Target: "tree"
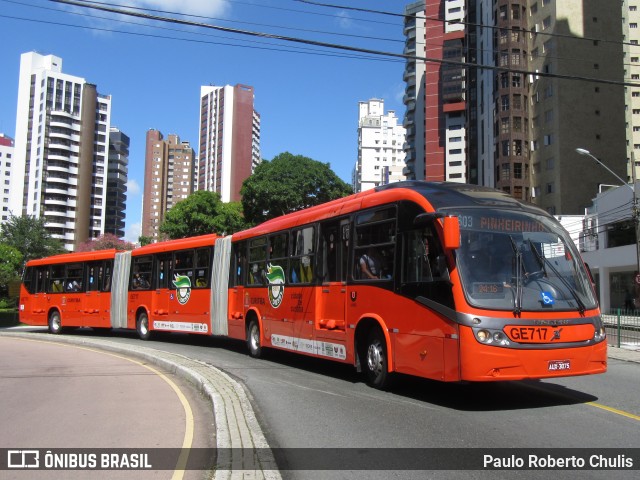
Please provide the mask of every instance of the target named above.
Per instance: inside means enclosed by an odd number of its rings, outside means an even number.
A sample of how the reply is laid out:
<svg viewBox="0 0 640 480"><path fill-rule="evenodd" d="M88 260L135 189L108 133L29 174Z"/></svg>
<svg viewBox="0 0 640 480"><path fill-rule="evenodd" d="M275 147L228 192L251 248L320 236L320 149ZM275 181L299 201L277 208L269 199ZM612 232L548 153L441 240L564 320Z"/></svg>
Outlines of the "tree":
<svg viewBox="0 0 640 480"><path fill-rule="evenodd" d="M0 291L2 294L6 293L10 282L19 280L20 276L20 272L22 265L23 257L19 250L4 243L0 243Z"/></svg>
<svg viewBox="0 0 640 480"><path fill-rule="evenodd" d="M51 237L45 226L45 220L42 218L36 218L33 216L17 216L11 215L7 221L3 223L0 229L0 243L10 246L18 250L22 255L25 262L27 261L65 252L63 244L58 240Z"/></svg>
<svg viewBox="0 0 640 480"><path fill-rule="evenodd" d="M131 250L136 247L130 242L121 239L115 235L110 233L106 233L94 239L87 240L79 245L76 250L78 252L83 252L101 250L109 249L126 250Z"/></svg>
<svg viewBox="0 0 640 480"><path fill-rule="evenodd" d="M148 245L152 243L153 241L152 237L140 235L138 239L138 243L142 246Z"/></svg>
<svg viewBox="0 0 640 480"><path fill-rule="evenodd" d="M246 225L242 215L240 203L232 203L226 204L222 202L218 193L200 190L179 202L168 211L163 222L160 227L160 232L167 235L171 239L185 238L192 236L214 233L223 234L230 234L243 229Z"/></svg>
<svg viewBox="0 0 640 480"><path fill-rule="evenodd" d="M284 152L273 158L270 162L266 161L260 163L253 174L244 181L241 191L243 208L245 219L248 223L256 224L281 215L327 202L353 193L351 187L344 182L330 169L330 165L299 155L294 155L288 152Z"/></svg>

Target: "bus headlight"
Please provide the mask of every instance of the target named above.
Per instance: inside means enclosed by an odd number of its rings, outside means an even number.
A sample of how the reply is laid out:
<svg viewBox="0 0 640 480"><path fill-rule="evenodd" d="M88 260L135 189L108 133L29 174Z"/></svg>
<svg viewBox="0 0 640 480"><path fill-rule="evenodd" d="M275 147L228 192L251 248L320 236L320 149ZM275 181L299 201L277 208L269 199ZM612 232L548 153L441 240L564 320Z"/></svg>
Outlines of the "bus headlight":
<svg viewBox="0 0 640 480"><path fill-rule="evenodd" d="M511 344L508 338L501 330L479 329L481 330L475 330L474 333L476 338L480 343L504 346Z"/></svg>
<svg viewBox="0 0 640 480"><path fill-rule="evenodd" d="M596 328L594 335L594 341L599 342L605 339L606 337L606 331L603 325L598 328Z"/></svg>
<svg viewBox="0 0 640 480"><path fill-rule="evenodd" d="M476 336L479 341L483 343L487 343L491 340L491 335L489 331L487 330L480 330L476 332Z"/></svg>

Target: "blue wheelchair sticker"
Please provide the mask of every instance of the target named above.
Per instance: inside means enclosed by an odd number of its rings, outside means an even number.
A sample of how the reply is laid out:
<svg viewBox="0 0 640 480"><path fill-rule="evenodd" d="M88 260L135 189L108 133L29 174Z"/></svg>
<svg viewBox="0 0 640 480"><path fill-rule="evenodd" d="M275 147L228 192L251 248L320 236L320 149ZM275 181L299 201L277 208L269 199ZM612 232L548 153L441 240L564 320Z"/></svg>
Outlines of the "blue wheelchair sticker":
<svg viewBox="0 0 640 480"><path fill-rule="evenodd" d="M541 292L542 301L544 305L553 305L555 301L552 294L549 292Z"/></svg>

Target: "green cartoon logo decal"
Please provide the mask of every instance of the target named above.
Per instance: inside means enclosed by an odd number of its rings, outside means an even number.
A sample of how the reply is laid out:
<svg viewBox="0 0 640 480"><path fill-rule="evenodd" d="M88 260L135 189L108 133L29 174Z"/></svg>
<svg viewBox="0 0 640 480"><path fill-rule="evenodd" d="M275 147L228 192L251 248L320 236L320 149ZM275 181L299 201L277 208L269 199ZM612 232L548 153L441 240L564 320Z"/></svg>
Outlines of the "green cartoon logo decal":
<svg viewBox="0 0 640 480"><path fill-rule="evenodd" d="M178 302L182 305L186 304L189 300L191 291L191 281L189 277L181 275L175 274L174 279L172 283L176 288Z"/></svg>
<svg viewBox="0 0 640 480"><path fill-rule="evenodd" d="M268 291L269 301L274 308L278 308L283 300L284 292L285 275L284 270L280 266L269 264L266 276L269 284Z"/></svg>

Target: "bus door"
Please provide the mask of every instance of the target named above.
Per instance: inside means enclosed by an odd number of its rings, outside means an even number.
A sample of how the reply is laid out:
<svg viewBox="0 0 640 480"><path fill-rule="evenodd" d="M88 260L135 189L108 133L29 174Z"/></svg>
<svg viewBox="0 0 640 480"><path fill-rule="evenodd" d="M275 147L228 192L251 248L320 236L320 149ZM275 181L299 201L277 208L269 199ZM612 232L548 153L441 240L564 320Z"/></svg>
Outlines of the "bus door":
<svg viewBox="0 0 640 480"><path fill-rule="evenodd" d="M93 326L95 317L93 313L94 307L86 308L85 296L86 286L84 279L83 263L72 263L70 264L64 264L54 265L58 271L56 275L61 275L62 281L63 295L61 299L62 321L71 326Z"/></svg>
<svg viewBox="0 0 640 480"><path fill-rule="evenodd" d="M108 269L109 277L112 269L112 261L96 261L85 264L85 278L86 286L85 293L83 300L82 310L87 321L87 325L95 327L110 327L110 292L104 288L109 286L105 283Z"/></svg>
<svg viewBox="0 0 640 480"><path fill-rule="evenodd" d="M315 335L322 342L316 342L319 354L323 356L329 356L340 359L346 359L346 352L344 348L346 340L346 313L347 289L346 285L350 229L349 218L344 218L321 224L320 241L320 259L322 266L322 280L319 296L317 300ZM342 346L325 342L324 340L338 340Z"/></svg>
<svg viewBox="0 0 640 480"><path fill-rule="evenodd" d="M291 247L290 264L285 295L287 302L286 308L288 317L291 321L293 341L292 348L302 353L314 353L315 312L317 289L315 285L318 278L318 266L316 262L316 230L314 226L308 226L292 230L291 235Z"/></svg>
<svg viewBox="0 0 640 480"><path fill-rule="evenodd" d="M191 249L174 252L172 273L169 279L170 286L168 323L160 324L160 329L193 333L210 333L210 291L209 287L210 263L212 255L212 247L206 247L196 250Z"/></svg>
<svg viewBox="0 0 640 480"><path fill-rule="evenodd" d="M20 296L20 316L22 322L36 325L47 325L48 318L47 317L50 297L47 293L47 289L49 270L47 266L41 266L37 267L27 267L23 281L24 286L29 294Z"/></svg>
<svg viewBox="0 0 640 480"><path fill-rule="evenodd" d="M248 263L247 260L246 242L241 242L233 245L229 276L228 320L228 335L233 338L241 339L245 339L245 324L244 313L249 304L248 291L245 301L245 290L244 286L247 280Z"/></svg>
<svg viewBox="0 0 640 480"><path fill-rule="evenodd" d="M169 312L169 305L171 293L169 280L170 276L172 261L172 253L163 253L155 256L156 265L154 270L155 280L155 291L153 295L153 303L152 314L155 319L162 321L167 319Z"/></svg>

